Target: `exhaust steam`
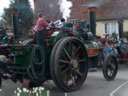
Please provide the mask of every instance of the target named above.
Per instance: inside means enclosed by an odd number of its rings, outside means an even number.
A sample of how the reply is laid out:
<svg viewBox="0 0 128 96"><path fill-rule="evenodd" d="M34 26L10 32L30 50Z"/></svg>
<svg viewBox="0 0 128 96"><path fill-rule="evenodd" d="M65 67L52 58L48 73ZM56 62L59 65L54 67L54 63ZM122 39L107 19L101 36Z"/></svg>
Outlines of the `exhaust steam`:
<svg viewBox="0 0 128 96"><path fill-rule="evenodd" d="M58 0L58 3L60 7L60 11L62 14L62 16L66 21L69 17L70 19L71 8L73 5L71 1L65 0Z"/></svg>

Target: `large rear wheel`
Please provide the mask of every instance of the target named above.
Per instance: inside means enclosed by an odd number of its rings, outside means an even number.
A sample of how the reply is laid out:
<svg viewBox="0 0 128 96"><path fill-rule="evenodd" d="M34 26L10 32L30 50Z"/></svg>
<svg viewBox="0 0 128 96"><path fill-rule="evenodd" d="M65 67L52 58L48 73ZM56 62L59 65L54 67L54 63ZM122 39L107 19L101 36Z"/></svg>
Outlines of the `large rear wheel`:
<svg viewBox="0 0 128 96"><path fill-rule="evenodd" d="M79 89L84 82L87 76L88 69L88 65L87 56L86 50L83 43L79 40L73 37L67 37L62 39L61 38L61 42L56 44L53 49L51 54L50 67L51 74L52 78L57 86L64 91L68 92L73 91Z"/></svg>

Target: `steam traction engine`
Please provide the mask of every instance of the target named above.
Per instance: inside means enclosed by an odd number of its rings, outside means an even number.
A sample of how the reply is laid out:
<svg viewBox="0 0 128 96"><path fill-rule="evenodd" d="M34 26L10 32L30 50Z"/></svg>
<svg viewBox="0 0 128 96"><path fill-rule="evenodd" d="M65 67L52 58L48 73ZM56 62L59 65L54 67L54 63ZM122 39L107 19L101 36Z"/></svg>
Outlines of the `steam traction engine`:
<svg viewBox="0 0 128 96"><path fill-rule="evenodd" d="M50 33L46 34L46 44L47 48L43 51L40 46L36 44L32 41L26 42L25 40L23 43L19 44L2 45L0 46L2 51L1 52L1 65L0 63L1 69L1 78L7 79L11 79L16 82L17 80L22 82L25 79L23 78L31 80L32 83L38 85L45 81L46 80L52 79L57 85L57 86L65 91L72 91L77 89L82 85L86 78L88 69L88 60L87 53L84 44L77 37L73 36L72 35L71 37L72 33L66 31L68 30L62 29L65 31L56 31L51 34Z"/></svg>
<svg viewBox="0 0 128 96"><path fill-rule="evenodd" d="M16 82L17 81L21 81L21 84L22 83L24 79L29 79L32 83L37 85L41 85L41 83L47 80L52 79L58 87L64 91L68 92L73 91L80 88L81 86L84 82L87 76L88 70L88 56L93 56L97 57L98 55L98 47L95 47L96 42L95 42L90 39L89 40L89 35L83 32L83 33L77 32L84 29L81 29L81 24L76 32L72 32L73 24L67 22L61 30L50 29L46 35L46 46L45 50L42 50L40 46L36 44L33 40L26 40L19 44L9 44L7 45L3 44L0 46L1 50L0 54L1 64L0 62L1 69L0 74L1 72L1 78L8 79L10 79ZM109 71L104 71L106 74L105 78L108 77L110 78L106 80L112 80L114 79L117 72L116 70L111 68L114 68L109 65L112 65L108 63L109 66L105 66L104 69L112 69L113 71L110 76L106 73ZM115 68L116 62L113 63L115 64L113 64ZM95 45L91 47L90 45Z"/></svg>
<svg viewBox="0 0 128 96"><path fill-rule="evenodd" d="M62 90L68 92L76 90L80 88L84 82L87 76L88 70L88 62L89 56L92 56L97 57L98 55L98 50L97 43L89 38L90 36L92 39L92 35L88 34L87 33L85 29L87 28L86 24L82 22L80 22L76 28L74 32L73 33L74 28L74 24L70 23L66 23L61 29L57 30L53 28L49 29L45 37L46 48L43 51L41 47L34 42L34 40L27 40L20 43L9 44L5 45L5 44L0 45L1 50L0 55L0 65L1 71L0 69L1 78L14 80L14 82L19 81L22 83L25 79L31 80L30 84L39 85L43 82L47 80L53 80L58 87ZM115 78L117 71L117 64L115 61L112 63L106 63L104 67L106 75L105 78L108 77L107 80L112 80ZM113 70L112 71L109 76L109 69ZM110 57L112 60L116 60L114 59ZM92 47L90 46L93 45Z"/></svg>

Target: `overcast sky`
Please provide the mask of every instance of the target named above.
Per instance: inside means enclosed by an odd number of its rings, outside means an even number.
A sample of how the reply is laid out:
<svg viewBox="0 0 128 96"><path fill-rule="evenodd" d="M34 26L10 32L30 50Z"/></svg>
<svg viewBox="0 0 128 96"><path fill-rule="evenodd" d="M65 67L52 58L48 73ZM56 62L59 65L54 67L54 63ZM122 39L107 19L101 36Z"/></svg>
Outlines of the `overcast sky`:
<svg viewBox="0 0 128 96"><path fill-rule="evenodd" d="M4 8L8 8L10 3L10 0L0 0L0 17L2 15L3 11ZM31 2L32 8L34 4L33 5L33 0L28 0Z"/></svg>

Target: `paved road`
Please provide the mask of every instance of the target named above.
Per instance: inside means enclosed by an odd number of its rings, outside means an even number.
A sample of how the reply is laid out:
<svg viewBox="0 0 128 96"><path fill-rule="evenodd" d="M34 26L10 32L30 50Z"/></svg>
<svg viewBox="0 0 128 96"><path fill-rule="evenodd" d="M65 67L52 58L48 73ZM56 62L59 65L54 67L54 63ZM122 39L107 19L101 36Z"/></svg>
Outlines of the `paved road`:
<svg viewBox="0 0 128 96"><path fill-rule="evenodd" d="M127 81L128 79L128 78L125 77L125 74L127 77L127 75L124 71L123 69L122 71L120 71L116 79L116 80L109 82L104 79L104 77L103 77L101 72L95 73L89 73L87 81L86 80L85 84L81 90L79 90L76 92L71 93L70 96L110 96L111 93L118 87L123 83ZM127 72L128 74L128 71L126 71Z"/></svg>
<svg viewBox="0 0 128 96"><path fill-rule="evenodd" d="M110 95L111 96L128 96L128 82L125 82L125 83L120 86L122 87L119 86L116 90L112 91L115 92Z"/></svg>
<svg viewBox="0 0 128 96"><path fill-rule="evenodd" d="M128 96L128 95L127 91L128 93L127 88L128 90L128 84L125 84L125 86L126 87L122 86L122 87L121 86L122 85L125 83L127 83L128 83L127 81L128 81L128 66L124 66L124 65L120 67L117 77L114 81L109 82L105 80L102 74L102 72L98 72L90 73L88 75L87 81L86 81L84 86L80 89L82 90L79 90L76 92L71 93L70 96L119 96L117 95L122 96L124 95L125 96L124 94L127 94L127 95L125 95ZM120 88L118 87L121 87L122 88ZM121 94L118 94L119 93Z"/></svg>
<svg viewBox="0 0 128 96"><path fill-rule="evenodd" d="M120 66L120 67L116 80L109 82L105 80L103 76L101 71L95 72L89 72L88 77L85 83L81 89L75 92L69 93L68 92L68 96L128 96L127 93L128 95L127 89L128 91L128 65L122 65L124 66ZM6 80L8 81L4 81L3 87L3 91L1 93L0 91L0 96L14 96L13 92L16 88L18 85L11 82L12 81ZM55 96L63 96L61 92L56 91L52 93L52 96L54 95Z"/></svg>

